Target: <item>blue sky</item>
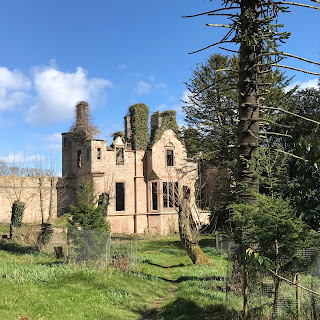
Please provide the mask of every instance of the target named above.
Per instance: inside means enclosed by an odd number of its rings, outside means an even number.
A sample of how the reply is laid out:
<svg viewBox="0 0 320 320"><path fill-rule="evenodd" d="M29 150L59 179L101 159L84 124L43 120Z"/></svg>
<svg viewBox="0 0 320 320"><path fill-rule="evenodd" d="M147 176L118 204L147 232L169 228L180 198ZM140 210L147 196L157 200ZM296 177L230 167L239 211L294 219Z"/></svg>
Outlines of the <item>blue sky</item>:
<svg viewBox="0 0 320 320"><path fill-rule="evenodd" d="M184 82L189 79L196 64L202 62L215 52L227 53L214 48L192 55L187 53L206 46L221 39L225 32L223 28L206 28L205 23L223 23L223 18L206 16L189 19L180 19L184 15L193 14L218 8L220 1L197 0L166 0L160 1L142 0L11 0L0 2L0 53L0 159L12 159L14 154L17 162L23 159L27 163L31 162L36 154L46 157L53 155L59 163L61 156L61 137L59 133L68 131L73 122L75 102L85 100L90 104L95 120L101 131L100 138L110 140L110 134L118 130L123 130L123 118L129 106L135 103L144 102L150 107L150 114L157 110L173 109L177 110L179 124L183 124L183 114L181 110L181 99L187 99L187 93ZM285 30L292 32L292 36L283 47L284 51L305 57L312 60L320 61L320 11L298 8L290 13L279 17L279 21L285 24ZM294 81L304 85L315 85L318 77L287 71L288 76L295 75ZM284 64L319 72L319 67L309 65L288 58Z"/></svg>

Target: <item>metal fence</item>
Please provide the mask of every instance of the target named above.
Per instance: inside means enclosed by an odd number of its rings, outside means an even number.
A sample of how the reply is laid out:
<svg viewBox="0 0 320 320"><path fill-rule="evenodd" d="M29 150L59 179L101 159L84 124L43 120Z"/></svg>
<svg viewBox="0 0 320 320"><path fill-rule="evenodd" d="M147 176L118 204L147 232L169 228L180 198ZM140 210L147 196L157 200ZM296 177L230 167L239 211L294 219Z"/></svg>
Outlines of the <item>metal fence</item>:
<svg viewBox="0 0 320 320"><path fill-rule="evenodd" d="M123 237L112 237L110 233L98 230L76 230L68 230L67 237L67 249L66 260L69 262L86 264L90 268L106 269L110 265L122 270L126 270L136 266L137 262L137 240Z"/></svg>
<svg viewBox="0 0 320 320"><path fill-rule="evenodd" d="M262 319L279 320L320 320L320 248L312 248L299 251L287 261L281 260L275 262L276 265L299 261L298 266L295 273L282 272L280 268L277 276L257 263L251 263L248 267L248 305L249 309L247 319L254 320ZM217 253L227 255L227 269L225 283L223 289L225 293L225 308L233 311L232 320L238 320L243 319L242 311L243 299L243 276L241 263L238 259L239 255L237 251L240 247L227 237L222 235L216 234L216 247ZM224 318L230 320L230 313ZM278 290L275 289L278 283Z"/></svg>

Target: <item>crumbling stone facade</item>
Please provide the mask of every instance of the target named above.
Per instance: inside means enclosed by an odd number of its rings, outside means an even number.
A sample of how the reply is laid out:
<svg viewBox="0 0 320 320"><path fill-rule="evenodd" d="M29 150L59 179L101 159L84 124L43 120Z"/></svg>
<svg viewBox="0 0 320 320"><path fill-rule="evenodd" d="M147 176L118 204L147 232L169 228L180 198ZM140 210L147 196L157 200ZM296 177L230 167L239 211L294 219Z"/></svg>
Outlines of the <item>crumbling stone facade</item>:
<svg viewBox="0 0 320 320"><path fill-rule="evenodd" d="M14 202L18 200L24 203L25 207L22 219L22 222L28 224L40 224L42 221L42 217L40 205L40 189L41 187L42 205L42 209L44 217L44 220L47 220L50 212L52 213L52 219L57 218L57 191L56 186L58 178L41 177L42 181L40 186L38 177L24 177L11 175L9 176L0 176L0 224L9 224L11 220L12 206ZM63 195L61 192L61 199Z"/></svg>
<svg viewBox="0 0 320 320"><path fill-rule="evenodd" d="M107 205L105 211L106 218L111 224L112 232L119 233L159 233L163 234L178 231L178 216L179 198L185 190L190 190L192 200L195 194L194 185L197 176L197 170L196 165L187 161L187 154L183 143L178 136L174 111L160 113L156 112L151 117L152 143L148 133L148 108L142 104L133 105L129 109L129 114L124 117L125 133L124 139L118 134L109 148L105 140L93 139L90 130L90 125L77 119L88 119L88 104L82 101L76 106L77 120L75 125L70 132L62 133L62 174L65 182L64 186L67 190L67 196L58 213L62 214L67 211L71 203L76 203L76 195L80 188L81 181L86 178L93 182L95 191ZM147 148L145 141L146 134L149 141ZM165 119L168 114L171 119Z"/></svg>

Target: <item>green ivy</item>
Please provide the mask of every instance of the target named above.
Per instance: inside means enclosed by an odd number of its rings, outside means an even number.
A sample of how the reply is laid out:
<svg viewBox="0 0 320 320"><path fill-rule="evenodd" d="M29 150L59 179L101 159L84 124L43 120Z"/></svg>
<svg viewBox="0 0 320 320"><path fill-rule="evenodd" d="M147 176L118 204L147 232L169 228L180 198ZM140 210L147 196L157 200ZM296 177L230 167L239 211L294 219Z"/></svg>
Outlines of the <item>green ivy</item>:
<svg viewBox="0 0 320 320"><path fill-rule="evenodd" d="M162 118L162 122L160 128L156 129L158 130L151 129L151 137L150 142L151 140L151 146L159 140L160 140L163 134L166 130L171 129L175 132L177 138L180 139L180 135L179 128L176 121L176 111L172 110L168 110L161 113L160 116Z"/></svg>
<svg viewBox="0 0 320 320"><path fill-rule="evenodd" d="M149 138L148 129L148 124L149 110L148 106L142 103L138 103L140 104L135 104L129 107L130 121L132 133L132 146L134 150L142 149L146 149L148 145Z"/></svg>
<svg viewBox="0 0 320 320"><path fill-rule="evenodd" d="M12 226L17 227L21 227L22 223L22 218L25 207L25 205L24 203L19 201L15 201L12 206L12 210L11 221Z"/></svg>
<svg viewBox="0 0 320 320"><path fill-rule="evenodd" d="M117 131L115 132L110 135L113 139L114 140L118 137L124 138L125 135L124 132L120 131Z"/></svg>

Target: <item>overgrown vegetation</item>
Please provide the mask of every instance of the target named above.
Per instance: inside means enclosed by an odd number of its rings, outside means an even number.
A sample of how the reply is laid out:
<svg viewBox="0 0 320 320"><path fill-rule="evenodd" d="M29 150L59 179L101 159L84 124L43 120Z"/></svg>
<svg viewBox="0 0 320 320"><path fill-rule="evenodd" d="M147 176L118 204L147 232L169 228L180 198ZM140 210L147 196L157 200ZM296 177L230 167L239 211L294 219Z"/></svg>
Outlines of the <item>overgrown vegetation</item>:
<svg viewBox="0 0 320 320"><path fill-rule="evenodd" d="M11 224L14 227L21 227L22 223L22 219L25 206L25 204L19 201L15 201L12 206Z"/></svg>
<svg viewBox="0 0 320 320"><path fill-rule="evenodd" d="M140 104L135 104L129 107L130 122L132 133L132 146L134 150L145 149L147 148L149 140L148 126L148 122L149 110L148 106L142 103L138 103Z"/></svg>
<svg viewBox="0 0 320 320"><path fill-rule="evenodd" d="M159 128L155 129L151 128L151 132L150 143L151 146L160 139L165 131L169 129L173 130L176 135L177 138L180 138L180 133L179 128L176 121L176 111L172 110L166 110L168 111L160 112L159 116L161 120L161 124Z"/></svg>

